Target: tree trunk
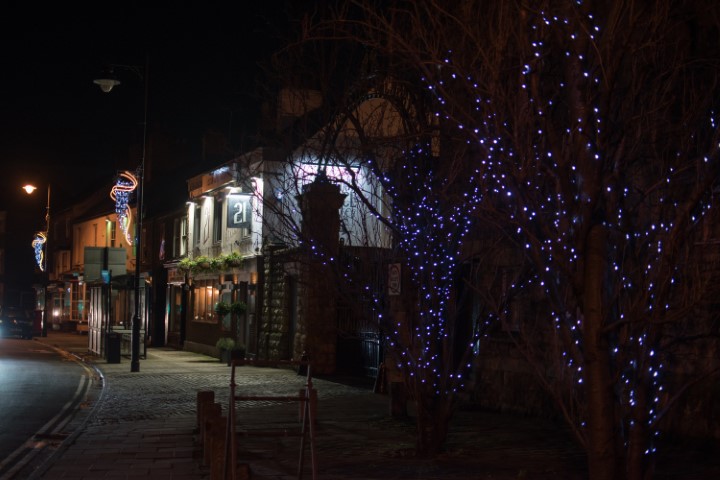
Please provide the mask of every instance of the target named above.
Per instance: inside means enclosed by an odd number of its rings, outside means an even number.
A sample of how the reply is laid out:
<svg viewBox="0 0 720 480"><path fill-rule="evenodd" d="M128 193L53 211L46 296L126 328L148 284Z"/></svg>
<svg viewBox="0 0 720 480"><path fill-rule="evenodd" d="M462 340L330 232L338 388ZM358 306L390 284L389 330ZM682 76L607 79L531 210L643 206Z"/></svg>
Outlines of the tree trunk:
<svg viewBox="0 0 720 480"><path fill-rule="evenodd" d="M626 464L627 480L644 480L651 477L652 469L652 457L645 454L646 449L648 448L649 430L647 423L649 419L647 412L647 397L648 387L646 379L643 377L638 387L635 391L635 399L636 401L632 416L634 423L629 430Z"/></svg>
<svg viewBox="0 0 720 480"><path fill-rule="evenodd" d="M417 433L416 451L417 455L426 458L431 458L444 451L448 433L448 426L450 418L450 405L451 399L444 397L435 397L426 393L416 399L417 413L416 421Z"/></svg>
<svg viewBox="0 0 720 480"><path fill-rule="evenodd" d="M606 271L606 233L602 225L596 225L591 228L586 241L586 261L584 269L584 303L583 307L584 343L586 361L584 377L588 410L588 443L587 448L589 480L617 480L619 477L616 446L616 430L608 345L602 333L603 321L603 281Z"/></svg>

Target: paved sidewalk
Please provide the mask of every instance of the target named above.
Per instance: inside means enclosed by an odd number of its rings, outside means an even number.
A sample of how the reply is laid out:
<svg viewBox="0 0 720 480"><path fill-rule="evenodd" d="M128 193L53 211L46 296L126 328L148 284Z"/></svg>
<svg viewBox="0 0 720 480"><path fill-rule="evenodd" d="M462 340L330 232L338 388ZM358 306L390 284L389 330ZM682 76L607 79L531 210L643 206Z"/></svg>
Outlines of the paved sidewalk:
<svg viewBox="0 0 720 480"><path fill-rule="evenodd" d="M49 459L24 478L57 480L138 479L142 478L182 480L210 479L210 467L202 463L202 452L195 428L197 391L212 390L225 415L227 411L231 368L214 358L199 354L162 348L148 348L148 358L140 361L140 372L130 373L130 359L123 357L120 364L109 364L103 359L87 354L87 336L49 331L49 336L35 340L71 353L94 367L98 374L95 387L90 390L85 408L69 425L73 430ZM584 456L564 433L562 426L540 419L481 411L460 411L453 420L447 453L433 460L413 457L414 423L390 418L388 396L373 393L370 385L352 385L338 378L316 378L313 383L318 392L316 455L318 463L318 479L329 480L357 479L455 479L459 480L548 479L578 480L586 478ZM252 479L285 480L296 478L300 451L298 437L264 438L252 437L244 440L238 456L250 464ZM237 393L252 395L295 395L305 379L288 369L241 367ZM708 452L683 450L667 457L664 467L655 478L666 480L678 478L701 480L720 477L720 460ZM247 426L273 429L297 424L298 405L266 402L243 403L239 409L239 420ZM310 453L307 447L302 478L311 479Z"/></svg>

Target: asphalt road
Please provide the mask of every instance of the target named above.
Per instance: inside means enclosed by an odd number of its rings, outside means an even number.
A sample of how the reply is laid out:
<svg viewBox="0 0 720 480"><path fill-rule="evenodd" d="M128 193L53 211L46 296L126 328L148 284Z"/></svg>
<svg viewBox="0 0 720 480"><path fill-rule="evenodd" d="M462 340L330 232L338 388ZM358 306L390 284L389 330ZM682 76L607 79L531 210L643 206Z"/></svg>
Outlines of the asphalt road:
<svg viewBox="0 0 720 480"><path fill-rule="evenodd" d="M92 372L73 357L39 342L18 339L0 338L0 480L12 478L13 472L34 459L63 438L63 428L78 409L92 381Z"/></svg>

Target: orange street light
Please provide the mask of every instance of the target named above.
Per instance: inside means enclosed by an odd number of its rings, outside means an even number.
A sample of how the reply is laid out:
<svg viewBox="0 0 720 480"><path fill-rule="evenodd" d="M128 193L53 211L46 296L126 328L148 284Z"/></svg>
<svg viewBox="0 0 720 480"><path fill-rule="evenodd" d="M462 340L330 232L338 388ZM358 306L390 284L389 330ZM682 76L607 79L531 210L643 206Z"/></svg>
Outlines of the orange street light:
<svg viewBox="0 0 720 480"><path fill-rule="evenodd" d="M48 182L47 189L47 199L45 221L46 219L46 227L45 232L39 232L33 240L32 245L34 249L45 249L44 256L40 250L40 255L35 254L38 262L38 266L43 273L45 281L44 284L44 305L42 327L42 336L46 338L47 334L48 315L49 311L48 306L48 297L49 277L48 264L49 252L48 245L50 233L50 209L51 187ZM27 184L21 188L28 194L33 194L37 187L31 184Z"/></svg>

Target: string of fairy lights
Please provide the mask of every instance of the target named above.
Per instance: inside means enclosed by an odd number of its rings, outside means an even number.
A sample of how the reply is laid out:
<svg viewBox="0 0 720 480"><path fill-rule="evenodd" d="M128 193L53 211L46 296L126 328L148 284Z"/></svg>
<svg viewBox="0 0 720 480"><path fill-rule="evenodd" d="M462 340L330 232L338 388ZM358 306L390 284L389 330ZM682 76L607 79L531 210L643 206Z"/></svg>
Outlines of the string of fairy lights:
<svg viewBox="0 0 720 480"><path fill-rule="evenodd" d="M587 108L580 117L569 118L563 132L565 145L580 144L583 150L554 151L544 140L546 133L543 126L559 120L549 113L562 108L555 103L572 87L587 93L587 100L597 95L601 80L592 58L577 47L581 42L591 46L601 31L591 13L580 26L566 18L540 13L530 48L532 58L524 65L522 73L526 80L520 86L527 97L536 127L532 144L532 157L523 163L509 147L512 139L505 141L493 132L511 129L506 122L498 119L489 100L477 96L474 100L477 127L469 128L445 110L435 113L447 122L455 122L458 133L470 133L471 141L484 145L494 145L502 155L496 158L488 150L479 162L487 167L480 178L486 192L500 205L505 205L508 219L518 225L514 234L523 239L528 258L535 258L538 273L530 281L513 283L512 289L519 291L537 284L557 308L551 314L556 330L566 332L569 340L561 354L564 366L571 372L581 397L585 380L585 356L583 315L579 298L571 300L556 294L557 284L572 284L572 266L587 258L579 256L585 239L582 235L594 220L592 205L601 205L605 210L601 221L612 237L609 243L610 290L615 297L604 299L614 305L607 313L606 324L623 325L623 331L609 334L612 367L618 379L615 387L625 432L638 428L653 430L650 438L659 436L657 424L665 391L664 381L666 366L660 351L662 331L657 327L673 310L673 300L682 277L679 267L671 262L666 246L677 228L685 189L678 165L688 160L682 153L627 176L620 176L600 187L597 174L607 162L599 142L605 133L602 112L598 105ZM557 43L547 45L542 38L552 38L551 28L565 35L564 61L578 67L579 78L543 77L543 89L532 89L530 83L550 62L557 61ZM454 69L450 51L444 63L444 79L428 84L428 89L437 93L440 105L450 104L438 92L452 90L452 81L477 86L472 78ZM661 180L654 196L638 196L637 176L657 174ZM716 155L700 155L697 168L700 175L710 170L704 166L718 162ZM691 214L690 225L696 224L711 206L706 200ZM544 172L555 172L563 183L560 189ZM650 441L644 453L655 453L654 442ZM715 117L710 115L710 130L716 130ZM585 426L583 409L578 422ZM708 149L714 152L718 145L709 145Z"/></svg>
<svg viewBox="0 0 720 480"><path fill-rule="evenodd" d="M607 230L626 233L615 236L625 240L611 243L610 267L621 285L615 309L616 320L609 318L607 323L628 321L627 314L639 289L647 289L640 297L645 299L644 315L649 316L658 300L657 282L653 281L654 265L662 258L662 236L671 233L672 222L651 222L646 230L635 230L636 219L626 214L622 204L632 202L630 195L633 178L618 179L618 184L609 183L597 192L598 198L591 198L584 173L588 171L588 166L570 163L570 184L575 193L572 199L558 195L559 203L555 209L559 216L554 223L556 235L547 239L540 249L546 254L545 265L557 265L553 257L559 250L568 263L577 261L576 249L567 253L568 245L580 245L580 239L572 235L581 230L580 226L574 229L558 228L564 223L575 225L589 220L582 212L585 204L593 201L612 206L602 221ZM615 392L620 406L627 447L630 430L638 427L637 422L644 420L647 424L641 428L654 428L652 436L659 436L656 423L663 386L662 382L664 365L656 353L659 341L651 323L642 318L632 318L630 331L636 331L623 342L620 335L613 335L610 347L615 371L618 376ZM585 28L579 28L564 18L540 14L541 25L556 28L565 34L569 47L564 53L567 61L580 66L582 77L577 88L600 84L599 70L591 68L592 62L582 51L574 49L580 35L586 35L588 43L592 44L600 30L591 14L587 16ZM571 120L565 131L568 138L583 138L587 154L572 160L603 164L604 158L596 140L603 137L603 124L600 108L595 105L586 116ZM554 318L556 329L567 328L575 345L562 352L567 368L574 371L576 382L581 386L584 381L585 358L582 343L583 315L556 311ZM643 257L647 260L643 277L634 283L627 271L635 269L635 264L626 255L628 245L624 242L643 244ZM552 101L531 96L535 113L539 118L553 106ZM542 40L532 42L534 58L544 58L549 55ZM553 158L552 152L545 152L537 142L536 161ZM648 454L656 452L654 444L651 440L644 453ZM555 87L560 91L571 87L561 80ZM533 73L533 66L527 65L524 74L528 77ZM638 402L639 388L648 401ZM666 176L668 187L672 179L672 166ZM664 310L668 310L670 305L665 298ZM582 417L578 420L581 425L587 425ZM620 194L619 201L615 200L617 190ZM553 161L552 167L558 169L559 165ZM534 31L540 32L540 25ZM624 180L626 185L619 185Z"/></svg>
<svg viewBox="0 0 720 480"><path fill-rule="evenodd" d="M454 332L447 322L451 315L448 303L453 294L462 246L473 224L473 214L484 198L476 187L475 172L452 184L461 193L459 202L449 202L442 194L450 180L439 174L432 165L439 160L432 157L430 145L419 145L405 153L402 168L403 183L377 170L383 188L392 200L394 211L394 228L399 232L397 245L410 272L412 281L418 290L418 310L420 319L412 332L420 349L416 352L412 346L397 343L402 325L397 322L394 330L386 333L386 341L395 348L400 348L400 369L436 395L446 396L464 388L470 365L465 364L456 369L452 366L453 359L445 354L447 343ZM473 348L476 338L469 339L468 349Z"/></svg>
<svg viewBox="0 0 720 480"><path fill-rule="evenodd" d="M412 333L420 349L401 343L403 325L399 322L385 332L387 344L398 352L398 367L437 395L447 395L463 387L465 370L447 374L447 360L439 349L450 334L449 305L464 242L486 201L503 212L513 235L535 267L534 275L511 281L508 296L519 296L530 289L540 288L548 301L562 368L561 377L572 379L578 425L586 428L587 351L582 294L571 291L587 262L586 240L590 227L598 224L607 232L603 306L603 336L607 339L610 374L616 378L611 389L617 405L626 445L635 427L651 433L644 451L648 456L657 452L653 439L659 436L658 422L667 393L667 358L663 353L663 326L680 306L686 276L668 248L682 224L689 161L693 162L697 178L706 174L718 163L717 144L707 145L708 152L683 152L679 146L676 155L661 153L656 162L640 157L632 169L614 176L602 176L615 162L606 144L607 115L597 100L605 93L597 45L602 31L595 17L578 9L572 19L539 11L533 24L527 61L522 64L519 88L528 105L529 149L518 148L512 135L515 126L492 100L481 96L479 83L453 63L453 52L449 52L436 78L421 78L438 108L433 115L476 149L471 171L455 189L462 201L447 203L440 193L450 180L431 166L440 160L431 157L429 144L404 152L401 182L372 161L362 164L379 180L393 207L391 221L402 256L417 290L420 320ZM479 320L471 345L508 311L509 302L502 302L504 311L489 313ZM468 116L454 115L452 101L445 92L470 91L465 107L471 106ZM696 227L712 206L708 195L689 215L687 225ZM360 289L367 293L382 320L385 304L369 284ZM573 113L562 99L578 92L585 108ZM715 113L711 112L705 128L717 133ZM551 145L547 139L550 128L562 138ZM542 74L542 88L532 88ZM554 75L543 75L554 66Z"/></svg>

